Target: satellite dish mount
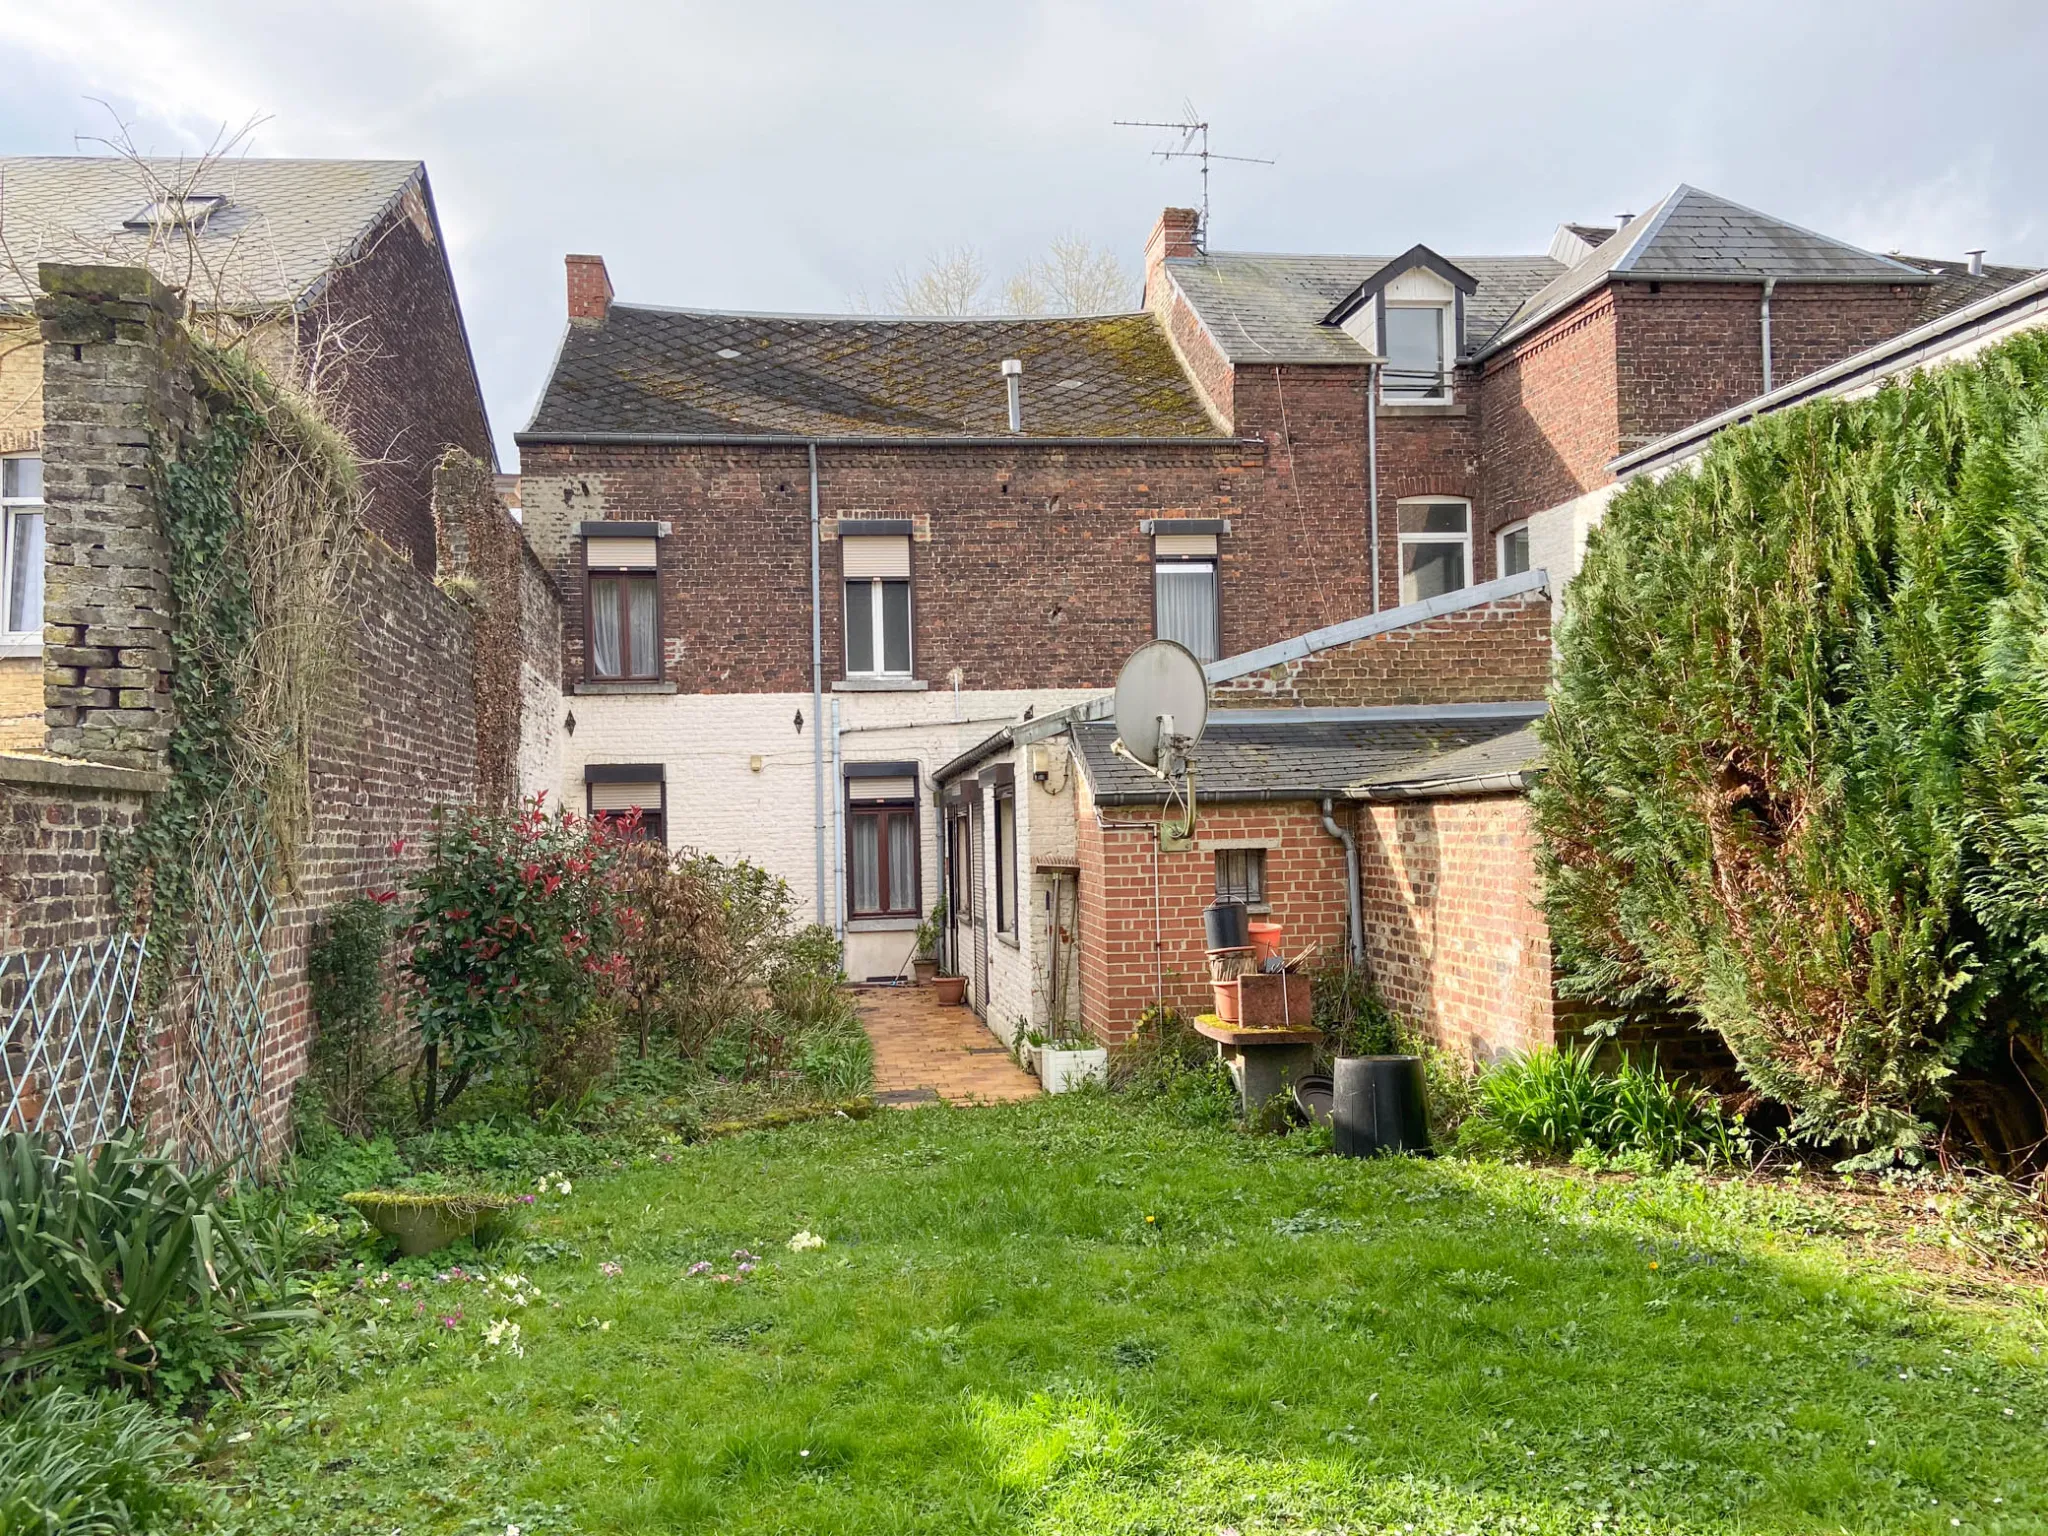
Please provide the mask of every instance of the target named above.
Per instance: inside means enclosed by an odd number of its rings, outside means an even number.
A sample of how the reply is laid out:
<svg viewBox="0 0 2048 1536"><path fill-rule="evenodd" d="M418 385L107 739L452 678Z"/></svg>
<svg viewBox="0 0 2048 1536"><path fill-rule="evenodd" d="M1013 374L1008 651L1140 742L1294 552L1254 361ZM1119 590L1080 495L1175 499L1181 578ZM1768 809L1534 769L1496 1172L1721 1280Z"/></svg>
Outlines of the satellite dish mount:
<svg viewBox="0 0 2048 1536"><path fill-rule="evenodd" d="M1207 681L1200 661L1185 647L1170 640L1157 640L1140 647L1122 666L1115 688L1115 716L1119 732L1111 751L1168 786L1168 808L1178 803L1184 814L1174 821L1163 811L1158 832L1163 851L1184 851L1190 847L1196 824L1195 749L1205 731L1208 705Z"/></svg>

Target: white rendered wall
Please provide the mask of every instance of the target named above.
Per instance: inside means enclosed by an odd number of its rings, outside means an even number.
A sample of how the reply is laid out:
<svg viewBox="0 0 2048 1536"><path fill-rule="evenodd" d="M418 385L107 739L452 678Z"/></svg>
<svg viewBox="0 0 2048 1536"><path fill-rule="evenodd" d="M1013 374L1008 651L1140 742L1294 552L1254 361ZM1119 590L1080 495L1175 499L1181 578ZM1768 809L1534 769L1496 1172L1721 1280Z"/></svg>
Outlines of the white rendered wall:
<svg viewBox="0 0 2048 1536"><path fill-rule="evenodd" d="M1530 540L1529 562L1531 568L1547 571L1554 615L1561 612L1564 591L1582 566L1589 532L1600 520L1619 485L1609 484L1533 515L1528 521Z"/></svg>
<svg viewBox="0 0 2048 1536"><path fill-rule="evenodd" d="M980 767L1007 763L1013 767L1016 790L1018 919L1014 935L989 934L989 1029L1013 1047L1020 1032L1034 1029L1049 1034L1059 1020L1078 1021L1077 911L1074 873L1039 872L1039 863L1072 863L1075 851L1073 772L1064 737L1002 752ZM982 908L993 920L996 871L993 840L994 786L978 786L983 797L983 823L991 838L983 864L988 873ZM1051 968L1050 900L1056 886L1065 934L1060 946L1057 1000ZM1043 763L1046 781L1038 783L1033 772Z"/></svg>

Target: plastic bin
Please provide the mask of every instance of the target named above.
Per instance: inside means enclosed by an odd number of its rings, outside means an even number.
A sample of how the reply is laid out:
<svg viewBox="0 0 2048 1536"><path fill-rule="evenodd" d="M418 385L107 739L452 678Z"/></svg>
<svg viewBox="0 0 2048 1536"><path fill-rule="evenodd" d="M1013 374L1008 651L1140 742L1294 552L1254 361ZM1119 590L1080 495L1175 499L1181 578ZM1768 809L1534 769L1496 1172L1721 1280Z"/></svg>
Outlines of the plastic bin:
<svg viewBox="0 0 2048 1536"><path fill-rule="evenodd" d="M1332 1068L1333 1147L1337 1154L1358 1157L1386 1152L1427 1153L1430 1149L1422 1060L1415 1056L1338 1057Z"/></svg>

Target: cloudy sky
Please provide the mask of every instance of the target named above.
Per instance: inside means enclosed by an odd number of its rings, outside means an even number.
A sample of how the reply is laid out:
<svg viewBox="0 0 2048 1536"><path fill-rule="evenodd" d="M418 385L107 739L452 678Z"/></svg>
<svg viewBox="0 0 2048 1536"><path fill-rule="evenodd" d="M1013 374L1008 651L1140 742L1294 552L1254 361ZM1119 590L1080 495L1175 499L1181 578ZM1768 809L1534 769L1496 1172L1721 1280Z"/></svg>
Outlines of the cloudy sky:
<svg viewBox="0 0 2048 1536"><path fill-rule="evenodd" d="M1453 254L1542 250L1556 222L1640 209L1681 180L1874 248L1943 255L1985 245L1993 260L2048 264L2048 156L2042 153L2048 9L2036 0L1694 0L1662 6L1632 0L1099 3L611 0L570 6L527 0L0 0L0 144L13 153L90 153L116 113L149 152L193 152L258 114L254 154L426 159L507 466L562 327L564 251L602 252L622 297L653 304L833 311L944 245L976 244L998 276L1066 232L1118 249L1134 267L1158 208L1196 198L1193 170L1147 158L1162 136L1112 126L1112 118L1172 118L1190 101L1215 124L1215 149L1275 158L1272 167L1219 166L1213 186L1216 248L1393 252L1421 240Z"/></svg>

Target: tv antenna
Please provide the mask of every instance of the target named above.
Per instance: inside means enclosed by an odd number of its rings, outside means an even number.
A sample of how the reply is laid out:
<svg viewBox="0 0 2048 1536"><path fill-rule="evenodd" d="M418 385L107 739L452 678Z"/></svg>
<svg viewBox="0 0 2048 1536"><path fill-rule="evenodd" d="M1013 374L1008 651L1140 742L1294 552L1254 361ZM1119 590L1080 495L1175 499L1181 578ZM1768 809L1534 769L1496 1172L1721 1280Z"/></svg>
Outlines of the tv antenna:
<svg viewBox="0 0 2048 1536"><path fill-rule="evenodd" d="M1114 689L1114 711L1119 735L1110 749L1167 786L1170 801L1179 801L1186 814L1180 825L1170 824L1162 811L1158 837L1163 851L1185 850L1193 834L1196 819L1193 752L1204 732L1208 707L1207 681L1202 664L1185 646L1171 640L1156 640L1139 647L1123 664Z"/></svg>
<svg viewBox="0 0 2048 1536"><path fill-rule="evenodd" d="M1191 101L1183 101L1183 120L1174 122L1139 120L1114 120L1112 125L1170 129L1182 134L1179 146L1152 151L1162 162L1178 159L1192 159L1199 162L1202 190L1199 241L1200 248L1206 251L1209 242L1210 220L1210 165L1215 161L1270 165L1276 162L1269 158L1241 156L1212 152L1209 146L1210 123L1204 119Z"/></svg>

